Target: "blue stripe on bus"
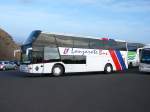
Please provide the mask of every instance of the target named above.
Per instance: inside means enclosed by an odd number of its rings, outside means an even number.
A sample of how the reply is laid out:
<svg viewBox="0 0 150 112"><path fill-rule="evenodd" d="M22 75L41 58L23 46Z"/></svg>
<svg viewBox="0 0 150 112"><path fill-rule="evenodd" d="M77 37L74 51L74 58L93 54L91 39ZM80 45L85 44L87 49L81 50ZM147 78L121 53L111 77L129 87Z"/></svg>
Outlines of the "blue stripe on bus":
<svg viewBox="0 0 150 112"><path fill-rule="evenodd" d="M116 52L118 58L123 70L127 69L125 63L121 54L120 51L116 50L115 52Z"/></svg>

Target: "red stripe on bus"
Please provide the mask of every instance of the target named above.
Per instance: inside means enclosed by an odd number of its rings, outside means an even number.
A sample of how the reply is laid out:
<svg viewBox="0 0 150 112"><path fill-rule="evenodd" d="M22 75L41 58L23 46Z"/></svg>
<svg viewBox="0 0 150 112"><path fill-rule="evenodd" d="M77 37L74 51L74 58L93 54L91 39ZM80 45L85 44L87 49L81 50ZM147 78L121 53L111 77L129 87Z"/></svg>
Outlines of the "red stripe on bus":
<svg viewBox="0 0 150 112"><path fill-rule="evenodd" d="M116 67L116 70L121 70L121 66L117 57L114 50L109 50L109 52Z"/></svg>

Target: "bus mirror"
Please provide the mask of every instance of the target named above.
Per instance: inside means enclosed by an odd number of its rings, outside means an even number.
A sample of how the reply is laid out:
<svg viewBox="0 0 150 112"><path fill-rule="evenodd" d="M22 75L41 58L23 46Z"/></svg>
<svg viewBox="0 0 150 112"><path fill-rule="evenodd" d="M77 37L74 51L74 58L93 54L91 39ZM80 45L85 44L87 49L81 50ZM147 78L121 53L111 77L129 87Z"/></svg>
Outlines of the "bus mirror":
<svg viewBox="0 0 150 112"><path fill-rule="evenodd" d="M139 49L139 61L141 59L142 49Z"/></svg>
<svg viewBox="0 0 150 112"><path fill-rule="evenodd" d="M32 48L27 48L26 50L26 54L28 57L29 52L30 50L31 52Z"/></svg>

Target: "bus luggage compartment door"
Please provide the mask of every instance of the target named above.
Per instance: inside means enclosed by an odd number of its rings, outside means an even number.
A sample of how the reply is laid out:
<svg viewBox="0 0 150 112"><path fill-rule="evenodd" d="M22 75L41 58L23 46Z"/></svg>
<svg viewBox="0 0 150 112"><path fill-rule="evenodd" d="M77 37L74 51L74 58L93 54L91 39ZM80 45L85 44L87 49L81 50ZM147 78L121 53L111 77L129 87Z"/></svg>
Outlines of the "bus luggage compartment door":
<svg viewBox="0 0 150 112"><path fill-rule="evenodd" d="M44 65L42 64L33 64L32 69L33 69L33 73L43 73L44 67Z"/></svg>

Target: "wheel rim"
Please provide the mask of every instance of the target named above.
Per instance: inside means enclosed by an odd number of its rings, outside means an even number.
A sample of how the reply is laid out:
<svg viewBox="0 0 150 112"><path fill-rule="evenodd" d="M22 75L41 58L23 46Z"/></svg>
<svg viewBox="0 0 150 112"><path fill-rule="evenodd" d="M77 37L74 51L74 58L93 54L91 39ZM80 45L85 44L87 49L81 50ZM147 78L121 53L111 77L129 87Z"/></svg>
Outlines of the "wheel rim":
<svg viewBox="0 0 150 112"><path fill-rule="evenodd" d="M107 67L107 71L109 74L112 70L110 66Z"/></svg>
<svg viewBox="0 0 150 112"><path fill-rule="evenodd" d="M56 76L59 76L61 73L62 72L60 68L59 67L55 67L53 70L53 74Z"/></svg>

